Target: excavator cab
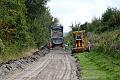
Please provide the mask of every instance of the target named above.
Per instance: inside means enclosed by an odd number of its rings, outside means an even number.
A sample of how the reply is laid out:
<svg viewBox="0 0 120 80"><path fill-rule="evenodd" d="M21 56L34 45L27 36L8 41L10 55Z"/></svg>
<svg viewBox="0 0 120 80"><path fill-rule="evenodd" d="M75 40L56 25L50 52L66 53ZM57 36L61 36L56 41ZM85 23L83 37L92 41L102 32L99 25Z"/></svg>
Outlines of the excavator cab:
<svg viewBox="0 0 120 80"><path fill-rule="evenodd" d="M73 39L74 43L73 41L72 53L86 51L90 51L90 44L87 37L87 32L86 34L85 30L81 31L75 31L74 30L73 35L74 41Z"/></svg>

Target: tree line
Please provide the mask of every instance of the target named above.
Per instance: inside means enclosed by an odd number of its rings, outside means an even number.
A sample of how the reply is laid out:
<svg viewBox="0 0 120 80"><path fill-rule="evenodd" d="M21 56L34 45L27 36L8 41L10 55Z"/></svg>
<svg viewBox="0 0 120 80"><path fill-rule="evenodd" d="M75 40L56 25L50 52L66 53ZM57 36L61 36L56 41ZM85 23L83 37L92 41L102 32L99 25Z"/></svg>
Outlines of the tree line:
<svg viewBox="0 0 120 80"><path fill-rule="evenodd" d="M83 24L79 23L77 24L73 24L70 26L72 30L69 32L67 36L65 36L65 40L67 44L69 42L72 46L73 42L72 33L74 31L86 30L86 32L90 32L89 41L90 39L92 49L93 49L98 52L105 53L103 54L108 54L112 56L117 57L117 58L120 57L120 10L116 8L111 8L109 7L102 15L102 16L98 18L94 17L92 21L90 22L86 22Z"/></svg>
<svg viewBox="0 0 120 80"><path fill-rule="evenodd" d="M103 13L101 17L97 18L98 17L94 17L90 23L89 22L85 22L84 24L79 23L77 24L73 24L69 27L71 27L73 31L78 30L84 30L97 33L102 33L106 31L110 31L120 28L120 21L119 23L120 19L120 10L116 8L114 8L108 7L110 8L106 8L108 9Z"/></svg>
<svg viewBox="0 0 120 80"><path fill-rule="evenodd" d="M48 7L46 5L48 1L49 0L0 0L0 53L13 53L18 51L18 52L29 47L39 47L43 45L48 41L49 37L49 28L52 23L53 25L53 18Z"/></svg>

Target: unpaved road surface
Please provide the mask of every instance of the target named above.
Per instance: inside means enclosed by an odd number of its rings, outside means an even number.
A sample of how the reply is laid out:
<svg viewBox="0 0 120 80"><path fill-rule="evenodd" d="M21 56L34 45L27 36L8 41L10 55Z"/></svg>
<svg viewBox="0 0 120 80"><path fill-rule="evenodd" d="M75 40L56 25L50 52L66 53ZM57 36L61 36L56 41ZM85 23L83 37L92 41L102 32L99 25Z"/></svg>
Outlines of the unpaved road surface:
<svg viewBox="0 0 120 80"><path fill-rule="evenodd" d="M36 62L28 66L24 70L20 71L15 72L17 73L11 74L10 74L2 79L3 80L78 80L76 74L76 70L77 70L75 61L73 57L71 57L69 53L64 51L65 50L62 49L58 50L51 50L49 54L45 55L47 56L41 58Z"/></svg>

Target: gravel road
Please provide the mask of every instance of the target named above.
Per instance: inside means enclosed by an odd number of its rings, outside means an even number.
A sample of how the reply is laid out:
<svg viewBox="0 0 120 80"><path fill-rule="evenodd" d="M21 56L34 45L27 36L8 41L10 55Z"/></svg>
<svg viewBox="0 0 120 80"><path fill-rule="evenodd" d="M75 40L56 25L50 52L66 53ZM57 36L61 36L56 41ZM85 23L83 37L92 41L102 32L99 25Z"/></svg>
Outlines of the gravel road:
<svg viewBox="0 0 120 80"><path fill-rule="evenodd" d="M28 66L23 70L21 71L17 71L13 74L10 74L3 78L2 80L78 80L78 76L77 78L76 74L77 76L76 71L77 69L76 64L74 58L68 53L70 52L66 52L62 49L58 49L60 50L54 49L56 50L51 50L49 54L46 54L46 56L40 58L38 61L33 63Z"/></svg>

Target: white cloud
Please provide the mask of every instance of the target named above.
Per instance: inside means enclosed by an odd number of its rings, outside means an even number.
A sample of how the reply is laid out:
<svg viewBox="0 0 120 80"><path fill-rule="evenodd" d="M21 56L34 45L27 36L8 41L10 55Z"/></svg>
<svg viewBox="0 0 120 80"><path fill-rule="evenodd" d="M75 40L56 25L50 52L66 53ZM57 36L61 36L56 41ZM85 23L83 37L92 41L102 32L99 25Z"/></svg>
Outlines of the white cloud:
<svg viewBox="0 0 120 80"><path fill-rule="evenodd" d="M67 32L71 29L67 26L69 26L73 23L75 22L79 22L83 23L87 21L89 22L91 21L93 17L100 17L102 14L107 8L108 7L118 7L120 10L120 0L51 0L48 4L49 8L50 6L51 13L54 17L58 17L59 18L61 23L63 24L64 28L64 32Z"/></svg>

